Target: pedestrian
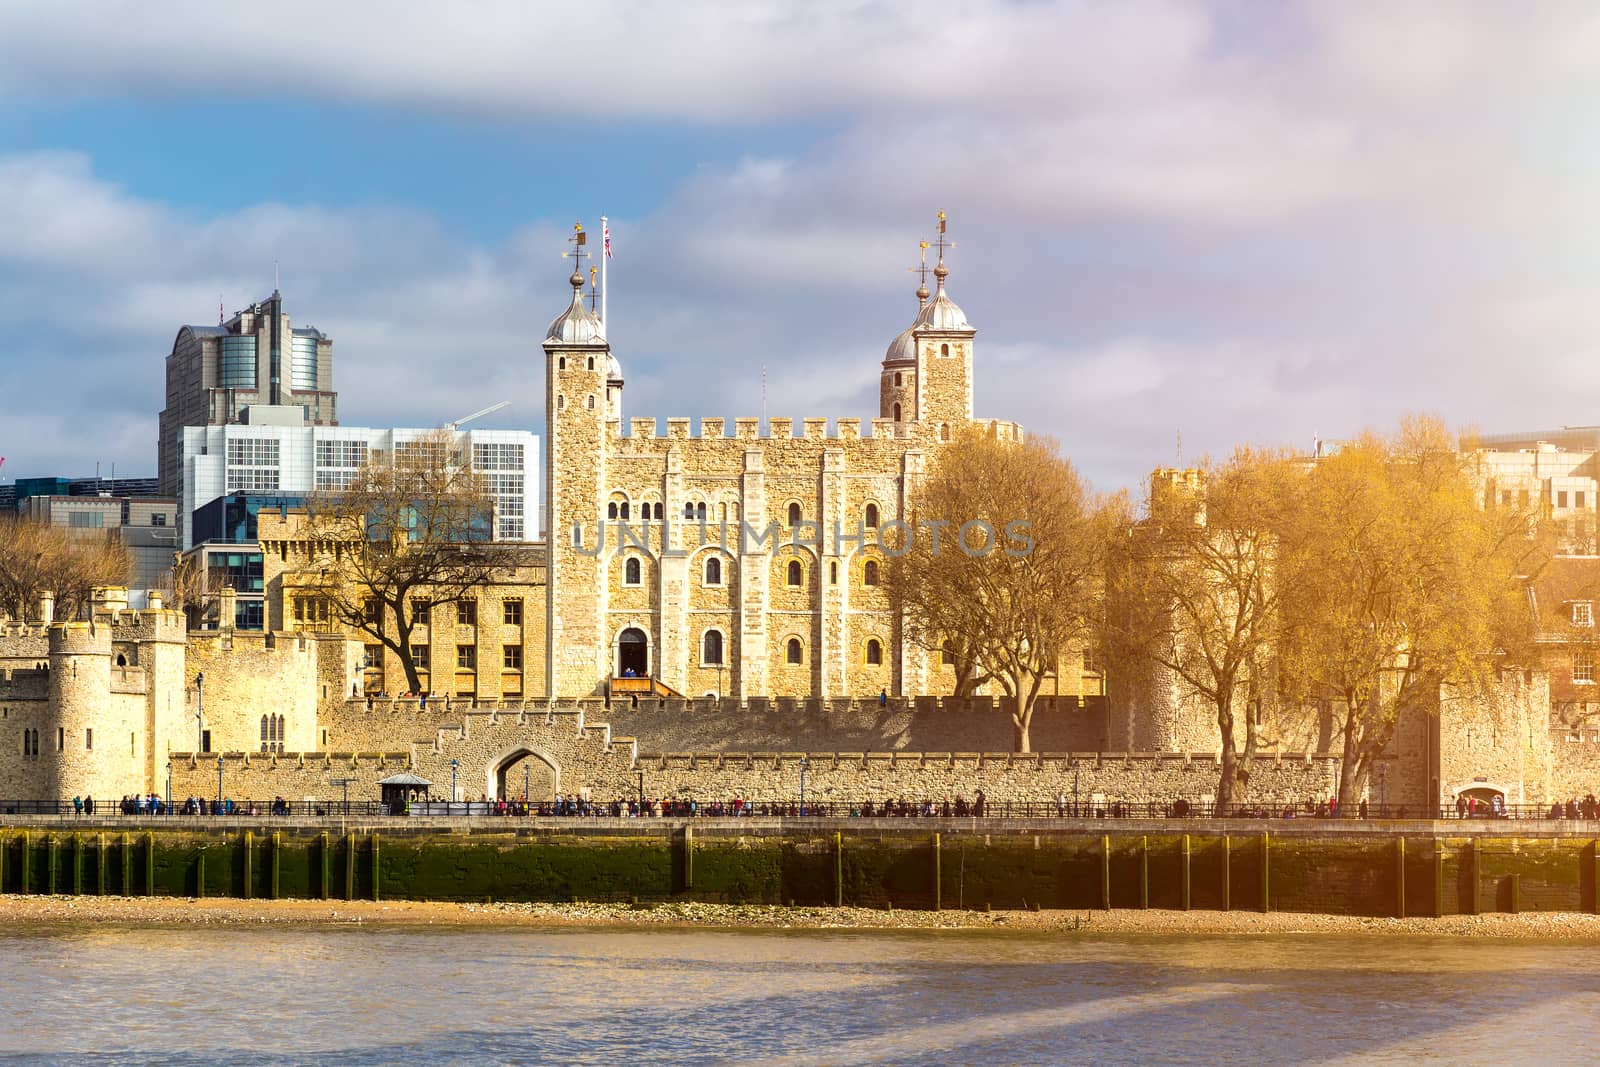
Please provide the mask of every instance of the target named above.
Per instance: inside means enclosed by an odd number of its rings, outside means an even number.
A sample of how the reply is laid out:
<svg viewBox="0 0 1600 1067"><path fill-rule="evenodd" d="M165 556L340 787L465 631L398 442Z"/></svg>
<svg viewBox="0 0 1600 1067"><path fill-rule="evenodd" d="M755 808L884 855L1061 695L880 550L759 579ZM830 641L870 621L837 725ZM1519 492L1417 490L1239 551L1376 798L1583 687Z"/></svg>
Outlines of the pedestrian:
<svg viewBox="0 0 1600 1067"><path fill-rule="evenodd" d="M881 707L886 707L887 701L887 693L886 688L880 690L879 703Z"/></svg>

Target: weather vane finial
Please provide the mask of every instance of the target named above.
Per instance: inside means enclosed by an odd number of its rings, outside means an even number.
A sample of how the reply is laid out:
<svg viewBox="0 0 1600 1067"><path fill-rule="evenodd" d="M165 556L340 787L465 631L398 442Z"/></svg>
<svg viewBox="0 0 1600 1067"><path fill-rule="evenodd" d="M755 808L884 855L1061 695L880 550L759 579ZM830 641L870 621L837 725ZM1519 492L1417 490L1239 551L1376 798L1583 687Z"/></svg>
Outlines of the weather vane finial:
<svg viewBox="0 0 1600 1067"><path fill-rule="evenodd" d="M594 313L597 309L597 279L598 269L595 265L591 264L589 268L590 306L590 311Z"/></svg>
<svg viewBox="0 0 1600 1067"><path fill-rule="evenodd" d="M920 256L920 265L907 270L919 274L919 286L916 292L919 302L919 307L924 306L930 294L926 286L926 280L929 268L926 262L926 251L931 247L931 243L924 240L919 242Z"/></svg>
<svg viewBox="0 0 1600 1067"><path fill-rule="evenodd" d="M563 253L563 258L570 258L574 260L574 270L569 280L575 290L581 290L583 284L582 265L582 259L589 257L586 248L587 235L582 224L579 220L574 223L573 234L566 240L572 245L572 249Z"/></svg>
<svg viewBox="0 0 1600 1067"><path fill-rule="evenodd" d="M943 289L945 279L949 272L943 261L943 255L946 248L955 248L955 243L946 240L946 228L947 224L945 212L941 210L937 214L938 223L937 236L937 262L933 270L939 290Z"/></svg>

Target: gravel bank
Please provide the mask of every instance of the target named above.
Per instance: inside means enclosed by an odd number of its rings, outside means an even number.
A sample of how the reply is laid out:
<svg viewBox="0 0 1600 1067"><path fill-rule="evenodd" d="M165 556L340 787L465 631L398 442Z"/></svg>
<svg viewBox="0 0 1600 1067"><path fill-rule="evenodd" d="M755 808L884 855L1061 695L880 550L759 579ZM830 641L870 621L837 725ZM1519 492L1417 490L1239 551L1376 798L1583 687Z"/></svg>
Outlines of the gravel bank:
<svg viewBox="0 0 1600 1067"><path fill-rule="evenodd" d="M635 908L622 904L462 904L437 902L281 901L123 897L0 896L0 922L14 927L91 923L143 925L270 925L274 924L573 927L593 926L758 929L968 930L989 929L1112 935L1386 934L1600 941L1600 916L1565 913L1527 913L1520 915L1452 916L1441 919L1395 919L1278 913L1145 911L1055 911L1030 912L922 911L671 903Z"/></svg>

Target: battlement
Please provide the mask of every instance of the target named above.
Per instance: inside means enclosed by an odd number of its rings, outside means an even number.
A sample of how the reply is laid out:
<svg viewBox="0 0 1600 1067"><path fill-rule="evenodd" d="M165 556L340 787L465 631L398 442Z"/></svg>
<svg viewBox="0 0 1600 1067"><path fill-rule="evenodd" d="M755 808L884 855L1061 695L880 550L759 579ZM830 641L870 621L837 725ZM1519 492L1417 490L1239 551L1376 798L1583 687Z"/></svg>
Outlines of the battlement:
<svg viewBox="0 0 1600 1067"><path fill-rule="evenodd" d="M666 431L661 433L660 420L654 417L632 417L614 426L613 437L621 441L672 440L743 441L824 440L844 441L877 440L906 440L911 438L919 423L874 417L868 421L870 436L863 439L861 418L800 417L768 417L768 432L761 433L759 418L740 417L732 420L733 434L729 437L727 430L730 420L720 417L701 417L695 427L695 420L687 417L670 417L666 419ZM1005 428L1003 439L1019 439L1020 429L1015 423L996 422L987 424Z"/></svg>
<svg viewBox="0 0 1600 1067"><path fill-rule="evenodd" d="M87 622L62 622L50 624L48 641L50 655L102 655L109 658L112 650L113 630L111 626L91 621Z"/></svg>
<svg viewBox="0 0 1600 1067"><path fill-rule="evenodd" d="M47 669L29 668L0 669L0 701L31 701L48 699L48 691L49 673Z"/></svg>

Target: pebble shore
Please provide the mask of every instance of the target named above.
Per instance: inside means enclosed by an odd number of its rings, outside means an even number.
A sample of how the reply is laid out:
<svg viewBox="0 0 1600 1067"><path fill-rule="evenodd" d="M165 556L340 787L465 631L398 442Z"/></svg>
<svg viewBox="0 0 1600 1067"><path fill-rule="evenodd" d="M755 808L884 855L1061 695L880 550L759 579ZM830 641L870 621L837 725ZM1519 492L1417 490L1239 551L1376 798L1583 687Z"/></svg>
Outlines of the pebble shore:
<svg viewBox="0 0 1600 1067"><path fill-rule="evenodd" d="M120 897L24 896L0 896L0 923L14 927L88 923L155 926L302 925L478 926L844 930L1011 930L1097 936L1314 934L1485 937L1531 940L1600 940L1600 916L1569 913L1534 913L1404 919L1277 913L1152 910L939 911L717 904L682 902L639 905L596 903L553 904L262 900Z"/></svg>

